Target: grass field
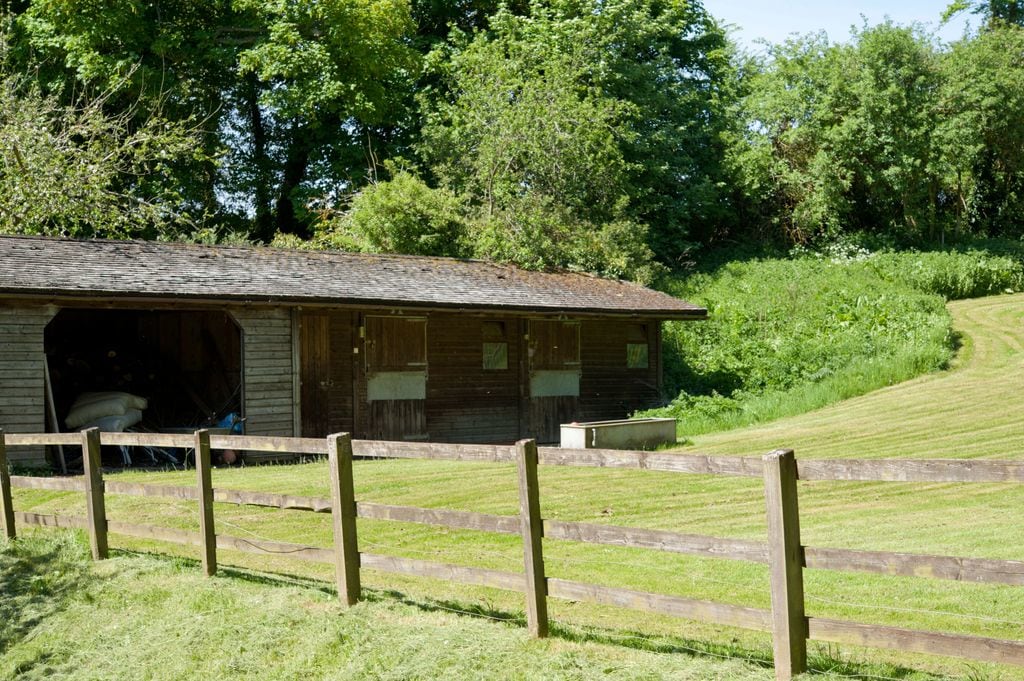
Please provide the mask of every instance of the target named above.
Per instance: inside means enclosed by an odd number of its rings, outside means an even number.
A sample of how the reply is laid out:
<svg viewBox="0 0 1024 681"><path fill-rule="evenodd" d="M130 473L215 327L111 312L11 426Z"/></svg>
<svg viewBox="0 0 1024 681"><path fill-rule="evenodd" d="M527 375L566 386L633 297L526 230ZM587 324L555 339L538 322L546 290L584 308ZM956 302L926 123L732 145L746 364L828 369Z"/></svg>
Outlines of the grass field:
<svg viewBox="0 0 1024 681"><path fill-rule="evenodd" d="M343 616L334 604L329 571L278 556L220 555L234 569L205 581L193 561L159 555L184 549L114 537L115 559L94 567L82 559L83 542L72 533L48 531L0 552L0 676L87 678L131 677L169 679L203 674L208 678L638 678L769 679L767 636L621 610L551 600L556 636L545 642L530 641L521 625L523 604L518 594L366 572L370 599ZM1024 371L1024 295L960 301L949 306L964 343L955 367L818 411L757 427L694 437L693 450L754 455L782 446L795 448L799 457L947 457L1016 459L1024 452L1020 408ZM1010 485L800 483L803 541L809 545L1023 559L1024 489ZM546 517L755 539L765 537L763 497L759 481L619 471L541 468L542 510ZM1024 589L808 570L805 577L809 615L1024 640ZM548 575L768 608L767 571L764 566L545 540ZM357 497L373 501L511 514L518 509L512 466L390 461L355 464ZM521 549L516 538L360 520L360 544L367 551L520 571ZM813 645L812 667L819 678L1024 679L1024 670L939 658ZM217 505L217 527L234 535L330 545L330 519L325 515ZM326 465L308 465L216 470L213 483L219 487L326 496ZM111 518L186 528L198 526L193 504L110 496L107 511ZM82 513L81 495L43 491L18 491L16 507L39 512ZM124 480L192 484L192 472L118 474Z"/></svg>

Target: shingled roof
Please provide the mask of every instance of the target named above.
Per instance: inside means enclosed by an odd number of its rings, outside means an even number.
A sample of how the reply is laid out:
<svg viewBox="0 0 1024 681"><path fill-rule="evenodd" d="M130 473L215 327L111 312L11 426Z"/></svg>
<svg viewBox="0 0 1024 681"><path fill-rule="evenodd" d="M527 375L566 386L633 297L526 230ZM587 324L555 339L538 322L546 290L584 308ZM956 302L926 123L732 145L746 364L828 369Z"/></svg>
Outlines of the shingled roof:
<svg viewBox="0 0 1024 681"><path fill-rule="evenodd" d="M592 313L648 316L669 319L705 318L706 309L639 285L570 272L535 272L484 261L428 257L319 252L253 247L215 247L190 244L132 241L74 240L37 237L0 237L0 295L118 299L132 298L245 302L276 304L331 304Z"/></svg>

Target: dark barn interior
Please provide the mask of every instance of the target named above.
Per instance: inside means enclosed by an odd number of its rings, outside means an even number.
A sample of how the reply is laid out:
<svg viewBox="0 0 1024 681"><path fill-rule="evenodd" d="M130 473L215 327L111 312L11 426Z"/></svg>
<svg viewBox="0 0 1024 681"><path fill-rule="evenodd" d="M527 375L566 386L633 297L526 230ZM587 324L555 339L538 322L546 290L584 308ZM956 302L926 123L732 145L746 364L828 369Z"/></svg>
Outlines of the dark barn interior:
<svg viewBox="0 0 1024 681"><path fill-rule="evenodd" d="M241 410L241 332L230 316L224 312L102 309L62 309L45 328L45 351L50 371L56 412L62 423L77 397L83 393L117 391L144 397L149 402L139 429L150 430L196 427Z"/></svg>

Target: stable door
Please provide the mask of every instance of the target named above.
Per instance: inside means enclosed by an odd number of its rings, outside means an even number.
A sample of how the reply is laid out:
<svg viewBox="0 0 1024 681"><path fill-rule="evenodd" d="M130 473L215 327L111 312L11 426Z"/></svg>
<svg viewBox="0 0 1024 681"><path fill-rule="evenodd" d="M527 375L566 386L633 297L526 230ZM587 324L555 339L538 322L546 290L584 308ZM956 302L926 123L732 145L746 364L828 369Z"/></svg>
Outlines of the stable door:
<svg viewBox="0 0 1024 681"><path fill-rule="evenodd" d="M580 352L580 323L575 321L530 320L528 334L529 380L529 413L527 437L534 437L538 442L549 443L559 442L560 437L560 424L574 421L579 411L579 404L581 369Z"/></svg>
<svg viewBox="0 0 1024 681"><path fill-rule="evenodd" d="M379 440L424 440L428 438L426 418L427 352L426 319L421 317L387 316L367 316L364 320L367 427L366 437Z"/></svg>

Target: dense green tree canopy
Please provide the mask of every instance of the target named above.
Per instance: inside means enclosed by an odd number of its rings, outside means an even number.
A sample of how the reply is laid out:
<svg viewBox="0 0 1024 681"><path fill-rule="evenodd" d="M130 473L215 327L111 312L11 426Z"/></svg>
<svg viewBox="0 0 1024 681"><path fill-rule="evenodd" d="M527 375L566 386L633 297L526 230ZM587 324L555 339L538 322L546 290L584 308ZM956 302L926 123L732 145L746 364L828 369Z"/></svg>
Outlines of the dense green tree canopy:
<svg viewBox="0 0 1024 681"><path fill-rule="evenodd" d="M2 24L0 227L4 231L112 236L237 238L324 247L489 257L533 267L566 267L649 281L660 267L684 265L696 249L734 241L825 242L857 234L885 242L919 244L964 236L1020 237L1024 232L1024 46L1022 4L1015 0L956 0L946 14L968 11L983 17L980 29L947 46L914 26L866 25L840 44L811 35L770 47L764 57L750 57L731 46L724 31L698 0L236 0L114 0L21 0L6 6Z"/></svg>
<svg viewBox="0 0 1024 681"><path fill-rule="evenodd" d="M767 202L788 236L794 242L833 237L846 229L912 236L928 235L935 224L939 185L936 175L934 131L937 119L938 56L930 40L911 29L885 24L857 33L853 45L830 45L819 35L795 40L773 48L770 61L750 79L745 111L748 121L747 134L733 147L733 158L753 199Z"/></svg>

